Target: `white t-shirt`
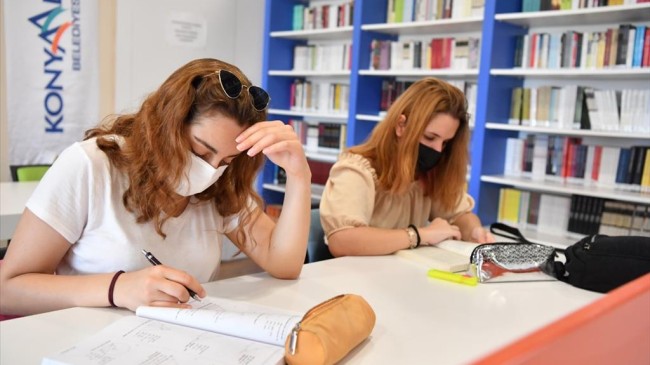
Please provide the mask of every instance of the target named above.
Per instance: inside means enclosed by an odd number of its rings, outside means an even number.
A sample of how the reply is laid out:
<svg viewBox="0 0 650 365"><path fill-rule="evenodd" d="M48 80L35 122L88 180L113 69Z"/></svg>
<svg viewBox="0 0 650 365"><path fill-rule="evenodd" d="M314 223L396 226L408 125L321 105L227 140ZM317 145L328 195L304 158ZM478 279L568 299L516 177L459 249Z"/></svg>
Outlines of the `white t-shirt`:
<svg viewBox="0 0 650 365"><path fill-rule="evenodd" d="M239 216L221 217L211 201L200 202L193 197L181 216L169 218L162 226L166 239L156 233L153 222L137 223L136 216L124 207L121 199L128 185L127 176L111 165L106 154L97 147L96 138L76 143L64 150L43 178L27 203L27 208L62 235L72 246L56 269L57 274L87 274L115 272L119 270L133 271L152 266L142 254L141 249L149 251L164 264L190 273L201 282L213 280L217 274L221 257L223 234L233 231L239 222Z"/></svg>

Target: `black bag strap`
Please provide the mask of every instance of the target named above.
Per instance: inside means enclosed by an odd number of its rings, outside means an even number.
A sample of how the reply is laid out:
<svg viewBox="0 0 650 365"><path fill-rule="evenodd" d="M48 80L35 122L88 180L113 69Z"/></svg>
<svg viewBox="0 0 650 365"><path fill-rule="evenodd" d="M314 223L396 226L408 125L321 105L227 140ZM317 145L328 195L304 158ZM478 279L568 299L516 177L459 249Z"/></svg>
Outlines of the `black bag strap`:
<svg viewBox="0 0 650 365"><path fill-rule="evenodd" d="M522 233L515 227L510 226L506 224L497 222L490 225L490 232L494 234L502 237L509 238L514 240L518 243L528 243L526 244L532 243L524 237Z"/></svg>
<svg viewBox="0 0 650 365"><path fill-rule="evenodd" d="M533 244L535 243L526 239L520 231L516 227L510 226L506 224L497 222L490 225L490 232L496 235L507 238L513 239L517 243ZM566 249L555 248L556 252L564 253Z"/></svg>

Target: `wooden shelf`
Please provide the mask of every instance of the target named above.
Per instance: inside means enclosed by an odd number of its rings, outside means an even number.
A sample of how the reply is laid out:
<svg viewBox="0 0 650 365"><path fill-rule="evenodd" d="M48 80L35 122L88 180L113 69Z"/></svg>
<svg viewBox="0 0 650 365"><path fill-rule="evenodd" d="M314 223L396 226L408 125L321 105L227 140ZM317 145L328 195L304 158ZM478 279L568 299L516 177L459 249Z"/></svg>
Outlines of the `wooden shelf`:
<svg viewBox="0 0 650 365"><path fill-rule="evenodd" d="M491 69L490 74L494 76L527 77L548 77L550 78L555 77L579 79L605 79L628 80L650 80L650 68L636 68L632 69L626 68L590 69L538 69L516 68L510 69Z"/></svg>
<svg viewBox="0 0 650 365"><path fill-rule="evenodd" d="M380 122L383 118L383 116L377 115L357 114L356 117L357 120L361 120L370 121Z"/></svg>
<svg viewBox="0 0 650 365"><path fill-rule="evenodd" d="M398 35L409 35L432 34L447 33L470 32L477 32L481 31L483 19L482 15L463 19L448 19L427 21L423 21L400 23L383 23L362 25L361 29L365 31L370 31L387 34Z"/></svg>
<svg viewBox="0 0 650 365"><path fill-rule="evenodd" d="M430 69L422 70L418 69L406 70L370 70L366 69L364 70L359 70L359 75L366 76L391 77L415 77L419 78L429 76L433 76L447 79L454 78L471 78L473 79L478 77L478 69L472 69L461 70L451 69Z"/></svg>
<svg viewBox="0 0 650 365"><path fill-rule="evenodd" d="M311 184L311 200L320 200L324 189L324 185L316 184ZM269 190L284 193L286 192L286 184L280 184L264 183L262 188Z"/></svg>
<svg viewBox="0 0 650 365"><path fill-rule="evenodd" d="M315 118L323 120L327 120L341 124L347 124L348 113L343 114L343 113L338 114L334 112L329 113L317 112L309 112L299 111L280 109L269 109L268 114L282 115L300 117L306 117Z"/></svg>
<svg viewBox="0 0 650 365"><path fill-rule="evenodd" d="M562 135L584 137L600 137L628 139L650 138L650 133L614 131L575 130L571 129L563 129L544 127L538 127L515 125L500 123L486 123L486 129L498 130L515 131L531 133L539 133L557 135Z"/></svg>
<svg viewBox="0 0 650 365"><path fill-rule="evenodd" d="M496 14L495 20L521 26L530 27L551 27L555 26L590 25L614 23L647 22L650 18L650 4L637 4L633 5L608 6L571 10L564 10L514 13Z"/></svg>
<svg viewBox="0 0 650 365"><path fill-rule="evenodd" d="M338 159L340 151L336 152L332 152L314 151L305 149L305 154L307 159L315 161L331 163L335 163Z"/></svg>
<svg viewBox="0 0 650 365"><path fill-rule="evenodd" d="M519 188L565 195L579 195L644 204L650 204L650 193L633 192L611 188L607 188L591 186L586 186L578 184L565 183L546 181L538 181L520 177L513 177L501 175L492 175L488 176L484 175L480 177L482 182L514 186Z"/></svg>
<svg viewBox="0 0 650 365"><path fill-rule="evenodd" d="M268 74L271 76L299 77L350 77L350 70L334 71L320 71L298 70L269 70Z"/></svg>
<svg viewBox="0 0 650 365"><path fill-rule="evenodd" d="M352 25L343 27L326 29L305 30L287 31L275 31L270 33L270 36L274 38L280 38L302 40L334 40L351 38L353 29Z"/></svg>

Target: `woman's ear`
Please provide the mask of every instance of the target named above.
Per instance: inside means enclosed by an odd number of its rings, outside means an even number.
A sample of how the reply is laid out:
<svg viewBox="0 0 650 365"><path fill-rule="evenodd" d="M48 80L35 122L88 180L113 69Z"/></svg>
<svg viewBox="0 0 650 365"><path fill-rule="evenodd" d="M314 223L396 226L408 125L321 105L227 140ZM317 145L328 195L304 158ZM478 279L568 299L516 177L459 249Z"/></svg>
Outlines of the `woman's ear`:
<svg viewBox="0 0 650 365"><path fill-rule="evenodd" d="M395 132L396 132L397 137L401 137L404 133L406 124L406 116L403 114L401 114L398 119L398 121Z"/></svg>

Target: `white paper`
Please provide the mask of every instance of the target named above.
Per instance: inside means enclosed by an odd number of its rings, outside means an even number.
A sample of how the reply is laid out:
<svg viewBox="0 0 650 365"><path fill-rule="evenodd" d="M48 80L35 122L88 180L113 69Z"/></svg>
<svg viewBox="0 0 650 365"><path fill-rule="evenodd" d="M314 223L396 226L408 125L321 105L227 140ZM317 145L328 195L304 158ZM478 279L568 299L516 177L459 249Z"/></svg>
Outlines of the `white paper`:
<svg viewBox="0 0 650 365"><path fill-rule="evenodd" d="M444 249L448 251L454 252L467 257L467 258L471 258L472 251L480 244L475 243L457 240L444 240L437 244L437 247Z"/></svg>
<svg viewBox="0 0 650 365"><path fill-rule="evenodd" d="M96 334L57 354L43 359L43 364L115 365L132 364L151 365L166 364L229 364L246 365L269 364L284 364L284 343L291 330L303 315L269 307L233 300L211 297L205 297L200 302L192 300L192 309L184 309L141 306L136 311L136 316L131 316L120 319Z"/></svg>
<svg viewBox="0 0 650 365"><path fill-rule="evenodd" d="M187 12L170 12L166 25L165 36L166 41L171 45L178 46L183 46L197 48L202 48L206 46L207 36L207 22L205 17L199 14Z"/></svg>
<svg viewBox="0 0 650 365"><path fill-rule="evenodd" d="M195 365L222 364L252 365L263 364L283 364L284 348L181 326L134 316L129 316L116 321L98 333L55 355L43 359L42 364L47 365L56 364L79 365L125 365L134 364L145 365L191 364Z"/></svg>
<svg viewBox="0 0 650 365"><path fill-rule="evenodd" d="M154 319L233 336L280 346L283 346L287 336L295 325L301 319L301 315L281 311L277 309L244 302L212 297L206 297L200 301L192 301L193 309L185 309L158 307L139 307L136 311L137 316Z"/></svg>

